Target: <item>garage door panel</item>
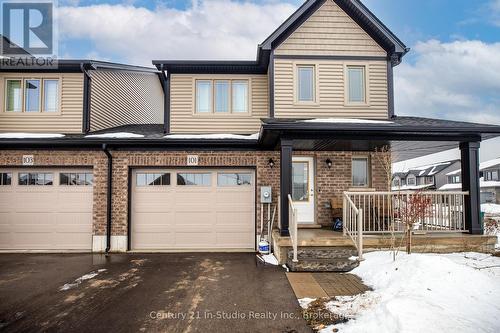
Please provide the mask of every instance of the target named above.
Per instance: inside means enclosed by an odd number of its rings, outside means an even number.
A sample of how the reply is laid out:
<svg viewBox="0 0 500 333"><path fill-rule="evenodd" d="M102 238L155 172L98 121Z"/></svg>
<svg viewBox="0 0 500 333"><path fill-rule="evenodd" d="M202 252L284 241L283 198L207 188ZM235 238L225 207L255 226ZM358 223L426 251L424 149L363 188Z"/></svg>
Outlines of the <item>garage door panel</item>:
<svg viewBox="0 0 500 333"><path fill-rule="evenodd" d="M133 178L136 172L144 173L153 172L171 173L171 185L161 187L157 185L136 187L132 186L132 247L136 250L179 250L219 250L230 249L253 250L255 246L255 186L217 186L217 173L223 171L217 170L197 169L192 173L211 173L211 186L191 185L176 185L175 179L178 172L186 173L186 170L146 170L134 171ZM157 219L153 213L159 211L168 212L173 215L173 220ZM168 188L171 193L171 197L167 199L157 188ZM167 237L162 234L168 230L172 231ZM152 228L148 228L153 220L156 225ZM246 170L241 172L254 174L253 171Z"/></svg>
<svg viewBox="0 0 500 333"><path fill-rule="evenodd" d="M41 168L33 169L25 168L23 169L11 169L1 172L11 172L13 181L8 187L8 191L4 190L5 184L0 192L0 248L7 250L11 249L20 250L91 250L92 244L92 220L93 186L59 185L59 173L64 172L74 173L75 169L49 169ZM19 185L17 180L19 173L52 173L55 182L51 185ZM82 172L92 173L92 169L86 169Z"/></svg>
<svg viewBox="0 0 500 333"><path fill-rule="evenodd" d="M189 225L194 226L204 226L208 225L211 226L215 223L215 218L209 209L205 211L199 211L193 212L183 211L175 213L175 223L176 227L189 226Z"/></svg>

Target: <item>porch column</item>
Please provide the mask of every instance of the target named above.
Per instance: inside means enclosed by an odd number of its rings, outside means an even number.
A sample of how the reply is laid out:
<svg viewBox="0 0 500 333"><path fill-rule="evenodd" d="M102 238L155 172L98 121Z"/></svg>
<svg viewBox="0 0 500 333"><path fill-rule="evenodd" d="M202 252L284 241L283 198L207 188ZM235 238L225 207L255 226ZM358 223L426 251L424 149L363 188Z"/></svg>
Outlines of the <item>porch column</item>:
<svg viewBox="0 0 500 333"><path fill-rule="evenodd" d="M466 196L464 208L466 228L468 229L471 234L483 234L483 227L480 218L480 199L479 152L480 142L460 142L461 160L462 190L470 192L468 196Z"/></svg>
<svg viewBox="0 0 500 333"><path fill-rule="evenodd" d="M289 218L288 199L288 195L292 193L292 164L293 144L293 140L285 139L280 139L280 193L281 201L280 206L281 226L281 230L280 232L282 236L289 236Z"/></svg>

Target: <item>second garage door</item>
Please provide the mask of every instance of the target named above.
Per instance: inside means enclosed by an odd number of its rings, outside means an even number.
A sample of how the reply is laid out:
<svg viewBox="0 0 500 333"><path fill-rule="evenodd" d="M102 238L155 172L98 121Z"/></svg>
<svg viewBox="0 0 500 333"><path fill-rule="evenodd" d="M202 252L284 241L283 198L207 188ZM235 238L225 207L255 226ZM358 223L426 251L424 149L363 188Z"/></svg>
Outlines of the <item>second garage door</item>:
<svg viewBox="0 0 500 333"><path fill-rule="evenodd" d="M195 169L173 170L147 169L145 170L134 170L132 174L132 195L131 244L133 250L140 250L227 251L231 250L246 251L254 251L255 244L255 179L253 170L229 170Z"/></svg>

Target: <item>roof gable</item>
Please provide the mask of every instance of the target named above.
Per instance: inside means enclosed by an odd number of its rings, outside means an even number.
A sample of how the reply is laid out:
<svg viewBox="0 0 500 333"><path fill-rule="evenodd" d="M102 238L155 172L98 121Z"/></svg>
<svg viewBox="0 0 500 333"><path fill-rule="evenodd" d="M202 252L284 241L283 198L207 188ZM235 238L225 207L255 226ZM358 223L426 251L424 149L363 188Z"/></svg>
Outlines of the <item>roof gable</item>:
<svg viewBox="0 0 500 333"><path fill-rule="evenodd" d="M295 12L262 43L259 46L259 53L262 50L273 50L282 43L310 17L325 4L326 1L332 1L357 23L361 28L387 52L389 57L393 58L393 62L395 65L399 63L402 56L410 50L372 13L358 0L308 0Z"/></svg>

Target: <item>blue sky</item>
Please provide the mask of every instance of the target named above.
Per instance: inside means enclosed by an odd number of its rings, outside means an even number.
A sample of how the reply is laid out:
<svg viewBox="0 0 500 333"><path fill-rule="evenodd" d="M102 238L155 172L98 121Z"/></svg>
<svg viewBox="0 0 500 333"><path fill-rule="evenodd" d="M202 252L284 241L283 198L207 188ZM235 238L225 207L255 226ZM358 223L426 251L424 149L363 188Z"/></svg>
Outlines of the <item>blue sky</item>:
<svg viewBox="0 0 500 333"><path fill-rule="evenodd" d="M295 0L165 0L161 1L139 0L114 0L106 1L84 0L59 0L59 55L64 58L89 58L151 66L151 59L255 59L256 45L262 41L303 2ZM365 4L397 35L412 49L395 71L395 92L396 114L500 124L500 0L363 0ZM490 148L484 149L482 159L500 156L500 139Z"/></svg>

